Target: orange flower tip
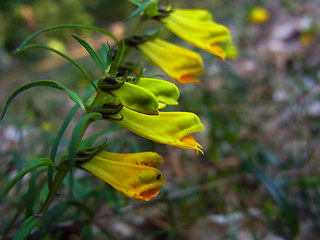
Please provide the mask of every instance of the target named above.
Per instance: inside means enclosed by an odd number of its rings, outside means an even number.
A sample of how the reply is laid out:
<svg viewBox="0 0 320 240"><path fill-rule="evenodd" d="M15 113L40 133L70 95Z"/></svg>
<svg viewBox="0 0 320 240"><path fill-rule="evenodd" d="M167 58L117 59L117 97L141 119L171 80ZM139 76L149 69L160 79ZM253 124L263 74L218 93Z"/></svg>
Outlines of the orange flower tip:
<svg viewBox="0 0 320 240"><path fill-rule="evenodd" d="M198 155L200 151L202 155L204 155L204 151L203 153L202 149L198 149L200 148L196 149L196 154Z"/></svg>
<svg viewBox="0 0 320 240"><path fill-rule="evenodd" d="M196 83L200 83L200 81L196 78L191 75L185 75L176 80L180 83L185 84L186 84L194 82Z"/></svg>
<svg viewBox="0 0 320 240"><path fill-rule="evenodd" d="M196 141L194 137L190 135L188 135L180 139L181 142L189 146L185 148L192 149L193 149L197 151L197 155L199 151L203 154L205 153L202 150L202 146L198 143Z"/></svg>
<svg viewBox="0 0 320 240"><path fill-rule="evenodd" d="M141 199L141 200L150 201L151 199L152 198L156 196L157 196L157 195L160 191L160 189L150 189L146 191L140 193Z"/></svg>
<svg viewBox="0 0 320 240"><path fill-rule="evenodd" d="M196 151L197 155L198 155L200 151L203 156L204 154L204 153L202 149L204 148L200 145L200 144L196 142Z"/></svg>
<svg viewBox="0 0 320 240"><path fill-rule="evenodd" d="M211 44L211 53L218 56L219 57L224 61L225 61L226 55L222 47L219 46L215 44Z"/></svg>

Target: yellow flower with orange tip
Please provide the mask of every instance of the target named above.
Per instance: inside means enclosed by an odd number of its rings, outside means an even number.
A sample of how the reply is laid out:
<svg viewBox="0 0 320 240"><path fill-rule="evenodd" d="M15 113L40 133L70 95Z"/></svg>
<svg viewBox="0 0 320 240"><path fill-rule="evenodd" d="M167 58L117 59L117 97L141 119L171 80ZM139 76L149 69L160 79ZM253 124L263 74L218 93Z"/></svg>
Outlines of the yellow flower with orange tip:
<svg viewBox="0 0 320 240"><path fill-rule="evenodd" d="M193 149L202 152L200 144L196 142L195 138L189 135L193 133L202 131L203 127L201 123L199 118L195 114L188 112L161 112L157 115L148 115L139 113L131 110L125 107L118 113L122 115L123 119L119 121L115 121L115 123L138 135L151 140L159 143L166 144L178 147L188 149Z"/></svg>
<svg viewBox="0 0 320 240"><path fill-rule="evenodd" d="M79 163L79 166L90 172L95 176L108 183L116 189L131 198L138 200L143 200L148 201L159 193L160 189L159 188L165 184L165 180L160 171L156 167L160 165L163 161L162 157L156 153L152 152L133 153L129 154L113 153L104 151L97 154L90 160L83 163Z"/></svg>
<svg viewBox="0 0 320 240"><path fill-rule="evenodd" d="M231 41L230 31L224 26L216 23L212 21L212 16L209 12L205 10L195 9L174 9L165 17L161 18L161 22L163 22L168 29L184 40L199 48L203 49L224 59L225 59L225 54L223 50L217 43L227 43Z"/></svg>
<svg viewBox="0 0 320 240"><path fill-rule="evenodd" d="M269 20L269 12L264 8L260 7L256 7L252 9L250 13L249 20L252 24L258 24L263 23Z"/></svg>
<svg viewBox="0 0 320 240"><path fill-rule="evenodd" d="M142 43L137 46L144 54L161 68L171 77L180 83L184 83L199 82L199 80L192 75L196 74L202 74L203 70L203 64L201 56L197 53L188 49L179 46L165 41L157 38Z"/></svg>

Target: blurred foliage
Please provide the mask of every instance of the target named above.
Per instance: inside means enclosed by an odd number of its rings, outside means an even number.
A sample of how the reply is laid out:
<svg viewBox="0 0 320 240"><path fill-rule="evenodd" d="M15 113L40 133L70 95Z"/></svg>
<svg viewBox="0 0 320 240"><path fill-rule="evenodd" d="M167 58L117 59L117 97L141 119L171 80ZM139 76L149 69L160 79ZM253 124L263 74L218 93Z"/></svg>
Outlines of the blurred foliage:
<svg viewBox="0 0 320 240"><path fill-rule="evenodd" d="M320 239L320 170L319 161L320 125L319 94L320 90L319 29L318 1L293 1L287 0L278 2L241 0L242 1L176 1L176 6L205 8L211 11L217 21L229 27L239 51L239 59L222 62L208 54L202 53L206 67L201 85L181 85L180 108L199 114L206 128L200 138L206 155L194 155L183 150L163 146L135 136L123 130L116 130L106 135L112 143L107 150L118 152L134 152L157 149L164 157L165 163L162 170L167 179L167 184L163 189L159 198L150 203L141 203L127 199L112 188L83 172L76 172L76 181L71 193L63 189L42 223L29 239L41 239L44 233L46 239L105 239L264 239ZM52 90L36 91L31 90L11 106L5 120L1 124L0 154L2 163L0 174L0 185L1 189L19 172L26 167L28 160L47 154L51 143L73 103L65 101L66 96ZM28 34L48 25L73 22L107 27L112 22L125 19L134 8L127 1L105 0L83 1L67 0L52 1L28 0L2 1L0 3L0 47L7 53L13 50ZM45 172L40 168L34 172L25 176L1 202L0 231L4 239L10 239L25 217L29 216L39 207L47 192ZM84 85L81 75L68 64L63 64L44 70L35 70L35 61L52 57L31 51L16 57L1 77L1 97L2 103L12 89L33 78L58 80L76 88ZM249 25L248 18L250 11L255 5L264 6L270 13L270 20L262 25ZM53 40L67 49L77 42L69 43L70 35L58 31L46 34L42 41ZM79 62L95 76L98 72L88 58L81 58ZM97 122L89 129L91 133L96 133L106 128L106 123ZM305 31L313 35L307 46L299 42ZM66 149L68 137L71 133L67 131L59 155ZM145 66L154 66L141 58ZM162 32L164 36L171 37L170 33ZM160 73L148 70L148 74ZM66 180L64 186L71 184Z"/></svg>

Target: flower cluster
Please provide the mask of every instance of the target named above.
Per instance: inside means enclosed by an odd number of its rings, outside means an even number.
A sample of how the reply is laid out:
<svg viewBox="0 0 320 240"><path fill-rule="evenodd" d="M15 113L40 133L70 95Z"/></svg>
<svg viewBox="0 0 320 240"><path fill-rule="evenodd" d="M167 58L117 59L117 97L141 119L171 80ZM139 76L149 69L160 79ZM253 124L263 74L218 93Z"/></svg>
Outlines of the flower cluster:
<svg viewBox="0 0 320 240"><path fill-rule="evenodd" d="M178 105L179 90L173 83L160 79L143 77L143 73L136 76L132 76L117 74L112 76L108 73L98 81L98 92L89 108L90 112L99 112L103 119L110 120L122 127L138 135L156 142L186 149L193 149L199 152L203 153L201 146L191 134L202 131L203 127L197 115L189 112L172 112L162 111L168 106L174 106ZM162 162L162 158L155 153L148 152L144 153L127 154L100 152L90 160L78 165L111 185L129 197L140 200L149 200L157 194L165 181L160 171L155 168ZM145 18L158 21L171 31L184 40L225 60L226 55L223 46L232 46L229 30L224 26L216 23L212 20L212 16L207 10L194 10L176 9L164 10L159 8L151 14L147 7L142 13ZM161 39L154 35L145 35L139 36L135 35L127 38L123 41L127 46L136 48L140 50L172 78L180 83L200 82L195 76L203 73L203 62L201 56L193 51Z"/></svg>
<svg viewBox="0 0 320 240"><path fill-rule="evenodd" d="M9 192L13 185L27 173L41 167L47 167L48 172L47 177L48 194L35 215L29 214L14 239L25 239L32 229L40 223L50 207L57 192L69 172L70 187L74 187L75 176L73 172L75 167L88 172L110 185L125 195L136 200L149 201L159 193L161 188L165 183L165 178L157 167L163 162L163 158L155 152L125 153L112 153L106 149L111 142L107 139L101 143L96 143L97 139L113 129L106 129L83 139L90 124L98 120L111 121L137 135L155 142L185 149L190 149L204 154L202 147L192 134L202 132L203 126L198 116L192 112L168 111L166 106L177 107L180 93L176 85L166 80L147 76L145 70L138 63L126 62L129 51L136 49L144 54L173 79L183 84L200 82L195 75L202 75L204 66L201 55L194 51L159 38L158 34L148 32L138 35L145 21L157 21L159 26L170 31L185 41L196 47L204 50L217 56L223 60L227 57L234 58L237 54L236 47L232 44L229 30L224 26L214 22L211 14L205 10L196 10L176 9L169 5L161 4L172 1L150 0L129 0L139 7L129 15L129 19L140 16L140 21L132 35L120 40L111 33L103 29L92 26L77 24L63 24L47 27L29 35L13 52L18 53L31 48L39 48L48 50L62 57L71 63L79 70L90 85L82 97L56 80L42 80L30 82L16 89L8 98L0 116L0 121L4 117L9 105L17 95L26 90L38 86L49 87L64 91L76 104L66 116L57 135L52 144L50 157L38 158L33 159L27 167L13 178L0 194L0 198ZM40 35L49 31L68 28L84 29L101 33L106 35L112 39L112 43L102 44L99 51L94 50L87 41L76 34L71 35L87 51L101 73L101 77L95 80L89 75L83 67L64 53L50 46L41 43L35 44L30 42ZM64 133L70 126L74 127L65 152L61 154L57 152ZM44 132L50 130L50 123L40 125ZM75 125L69 124L75 117L79 118ZM76 114L78 107L82 112L81 118ZM61 161L56 161L59 155Z"/></svg>
<svg viewBox="0 0 320 240"><path fill-rule="evenodd" d="M222 46L219 45L228 44L231 42L231 38L229 30L224 26L214 22L211 15L208 11L199 9L172 9L168 11L163 10L158 13L160 14L152 17L161 23L172 32L187 42L193 45L217 56L224 60L227 56ZM183 83L200 82L194 75L202 74L203 70L203 64L201 56L198 53L180 46L165 41L155 36L148 38L145 36L140 38L136 36L135 37L126 39L127 44L138 48L151 60L159 66L165 72L171 77L180 83Z"/></svg>
<svg viewBox="0 0 320 240"><path fill-rule="evenodd" d="M179 92L178 88L173 84L164 80L152 78L116 78L106 77L100 79L98 83L99 91L90 107L91 111L101 113L103 119L110 120L138 135L156 142L187 149L192 149L202 152L201 146L190 134L201 131L203 127L197 115L189 112L167 112L161 111L167 106L175 106L178 104ZM78 165L110 184L115 188L130 197L139 200L149 200L159 192L159 187L164 185L165 181L160 171L155 168L162 162L162 158L156 153L145 153L125 154L104 152L100 152L90 160L83 163L79 162Z"/></svg>
<svg viewBox="0 0 320 240"><path fill-rule="evenodd" d="M166 183L162 174L157 168L163 161L162 157L156 153L147 152L128 154L105 152L106 142L94 147L93 142L82 139L87 128L94 121L103 119L111 121L128 130L140 136L158 143L165 144L185 149L191 149L203 153L202 147L191 134L202 131L203 126L198 116L190 112L170 112L165 110L166 106L177 106L180 93L176 85L168 81L144 76L145 71L131 68L123 62L132 47L140 50L175 80L180 83L200 82L195 76L203 73L203 62L201 57L198 53L191 50L160 39L157 35L143 34L139 37L136 33L120 41L107 31L91 26L72 24L50 26L33 34L20 44L15 52L19 52L32 47L40 47L54 52L68 60L80 70L88 80L93 89L88 88L88 95L81 98L79 95L56 81L46 80L32 82L21 87L11 94L1 116L2 120L8 106L19 93L29 88L39 86L47 86L66 91L70 98L81 108L83 115L76 125L71 138L68 149L58 166L54 165L55 155L63 133L71 120L74 113L70 112L58 134L52 149L50 164L56 166L57 172L52 180L53 173L48 178L48 184L54 179L52 190L49 194L41 213L45 212L52 201L52 197L68 171L72 172L72 167L76 166L89 172L106 182L129 197L139 200L149 200L158 194L160 187ZM165 8L157 1L131 1L139 7L133 12L134 16L142 15L142 23L147 20L156 21L184 40L195 46L211 53L223 59L229 55L226 46L232 47L229 30L224 26L214 22L210 13L205 10L192 10ZM60 28L82 28L98 31L111 37L115 43L112 47L108 44L102 45L100 54L95 51L85 40L74 34L72 36L86 49L101 71L103 76L94 82L82 67L63 53L48 46L40 44L27 44L41 33Z"/></svg>

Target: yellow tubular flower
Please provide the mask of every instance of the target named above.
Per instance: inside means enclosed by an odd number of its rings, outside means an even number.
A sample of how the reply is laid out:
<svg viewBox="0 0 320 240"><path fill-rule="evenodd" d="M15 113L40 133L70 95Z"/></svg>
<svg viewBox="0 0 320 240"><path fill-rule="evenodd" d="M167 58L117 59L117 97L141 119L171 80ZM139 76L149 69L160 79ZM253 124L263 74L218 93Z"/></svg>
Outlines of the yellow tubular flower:
<svg viewBox="0 0 320 240"><path fill-rule="evenodd" d="M188 49L179 46L156 38L138 45L138 47L144 54L161 68L171 77L180 83L184 83L199 82L199 80L192 76L195 74L202 74L203 70L203 64L201 56L197 53Z"/></svg>
<svg viewBox="0 0 320 240"><path fill-rule="evenodd" d="M188 42L195 46L205 50L222 58L225 59L225 54L222 48L215 43L227 43L231 41L231 37L229 31L225 26L215 23L211 21L212 17L208 11L195 9L196 10L192 10L176 9L160 20L165 24L165 26L178 36Z"/></svg>
<svg viewBox="0 0 320 240"><path fill-rule="evenodd" d="M108 183L116 189L131 198L138 200L143 200L148 201L159 193L160 189L159 188L165 184L165 180L160 171L155 168L163 162L162 157L156 153L152 152L147 152L127 154L113 153L104 151L98 154L90 160L79 165L90 172L95 176Z"/></svg>
<svg viewBox="0 0 320 240"><path fill-rule="evenodd" d="M166 144L178 147L188 149L194 149L203 153L201 149L201 145L190 135L191 133L198 132L202 131L203 127L199 119L195 114L188 112L161 112L157 115L147 115L138 113L127 108L124 106L120 113L124 118L120 121L115 121L115 123L121 126L138 135L151 140L159 143Z"/></svg>

